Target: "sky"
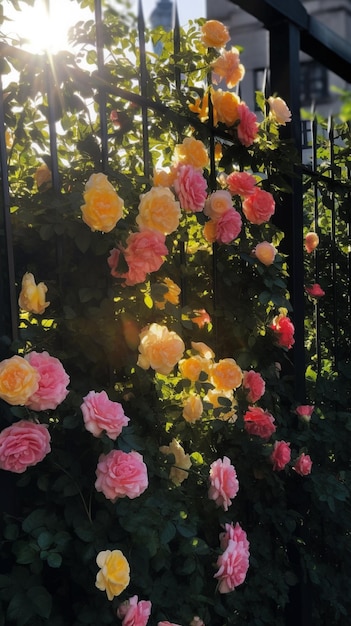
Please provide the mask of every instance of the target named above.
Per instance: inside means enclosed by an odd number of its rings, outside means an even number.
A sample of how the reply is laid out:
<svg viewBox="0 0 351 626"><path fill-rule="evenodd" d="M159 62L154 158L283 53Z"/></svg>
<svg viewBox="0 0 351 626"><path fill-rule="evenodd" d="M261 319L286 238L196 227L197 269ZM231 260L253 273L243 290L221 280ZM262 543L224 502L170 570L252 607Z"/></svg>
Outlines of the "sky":
<svg viewBox="0 0 351 626"><path fill-rule="evenodd" d="M68 0L51 0L50 5L51 21L47 23L47 16L44 7L44 0L35 0L34 8L23 5L24 9L20 12L12 10L9 2L5 0L4 5L5 15L11 15L13 23L5 23L2 28L7 33L16 33L29 39L29 43L24 48L30 51L37 53L47 49L53 53L61 49L67 48L66 39L66 34L70 26L81 19L88 19L88 17L82 17L82 13L86 15L75 3ZM204 17L206 0L179 0L177 2L180 24L184 25L192 18ZM146 21L159 0L142 0L145 19ZM138 0L132 0L136 12L138 4Z"/></svg>

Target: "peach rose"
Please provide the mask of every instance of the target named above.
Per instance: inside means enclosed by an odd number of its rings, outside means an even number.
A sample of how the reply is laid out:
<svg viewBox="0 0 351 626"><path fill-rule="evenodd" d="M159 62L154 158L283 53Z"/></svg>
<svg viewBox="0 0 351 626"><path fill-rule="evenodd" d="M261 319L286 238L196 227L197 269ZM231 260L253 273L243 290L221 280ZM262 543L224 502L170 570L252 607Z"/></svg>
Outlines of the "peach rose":
<svg viewBox="0 0 351 626"><path fill-rule="evenodd" d="M206 201L204 209L204 214L212 220L215 221L219 220L220 217L229 210L233 210L233 206L231 194L225 190L219 190L212 192Z"/></svg>
<svg viewBox="0 0 351 626"><path fill-rule="evenodd" d="M221 22L217 20L208 20L202 27L202 40L203 44L207 47L220 48L224 46L230 39L229 31L225 25Z"/></svg>
<svg viewBox="0 0 351 626"><path fill-rule="evenodd" d="M211 90L211 95L214 112L216 116L216 121L224 123L227 127L231 127L239 119L238 108L240 102L240 98L232 92L224 91L218 89L216 90ZM214 122L216 124L215 119Z"/></svg>
<svg viewBox="0 0 351 626"><path fill-rule="evenodd" d="M205 224L203 228L203 235L207 242L212 243L216 242L217 226L217 222L210 219Z"/></svg>
<svg viewBox="0 0 351 626"><path fill-rule="evenodd" d="M0 363L0 398L12 405L25 405L30 397L36 392L39 386L40 375L36 369L23 357L17 355L5 360Z"/></svg>
<svg viewBox="0 0 351 626"><path fill-rule="evenodd" d="M178 163L190 165L198 169L202 169L208 166L209 160L208 153L205 146L201 140L197 140L193 137L186 137L181 144L177 144L175 148L174 157L175 162Z"/></svg>
<svg viewBox="0 0 351 626"><path fill-rule="evenodd" d="M246 198L243 203L243 211L246 218L253 224L260 225L268 221L275 211L275 202L271 193L257 187L254 193Z"/></svg>
<svg viewBox="0 0 351 626"><path fill-rule="evenodd" d="M231 463L228 457L224 456L223 459L218 459L210 465L210 485L208 493L208 498L214 500L218 507L222 506L226 512L232 503L232 499L236 496L239 489L239 483L237 479L237 475L234 467Z"/></svg>
<svg viewBox="0 0 351 626"><path fill-rule="evenodd" d="M156 187L160 186L165 187L170 187L172 186L177 173L176 167L169 170L155 170L153 176L153 186Z"/></svg>
<svg viewBox="0 0 351 626"><path fill-rule="evenodd" d="M137 363L141 368L145 369L153 368L158 374L168 375L182 357L185 349L184 341L173 331L169 331L167 328L156 323L152 323L149 327L145 329L140 333L139 356Z"/></svg>
<svg viewBox="0 0 351 626"><path fill-rule="evenodd" d="M23 473L29 466L33 466L42 461L50 451L50 433L45 425L31 422L26 420L22 420L4 429L0 434L0 469L17 473Z"/></svg>
<svg viewBox="0 0 351 626"><path fill-rule="evenodd" d="M302 453L295 462L293 468L296 472L297 473L302 476L305 476L311 473L312 465L313 464L310 456L303 453Z"/></svg>
<svg viewBox="0 0 351 626"><path fill-rule="evenodd" d="M275 247L271 243L264 241L258 244L257 244L253 252L257 259L266 266L270 266L274 262L277 251Z"/></svg>
<svg viewBox="0 0 351 626"><path fill-rule="evenodd" d="M245 74L245 68L240 62L240 52L236 47L232 47L230 51L224 51L212 64L212 69L215 74L213 82L218 83L222 79L224 79L228 88L231 89L236 86L238 82L242 80Z"/></svg>
<svg viewBox="0 0 351 626"><path fill-rule="evenodd" d="M142 455L135 451L127 453L121 450L113 449L107 455L103 454L100 455L96 471L97 478L95 483L95 487L98 492L102 492L106 498L114 502L119 498L126 497L133 499L140 496L148 487L148 479L147 468L143 460Z"/></svg>
<svg viewBox="0 0 351 626"><path fill-rule="evenodd" d="M178 228L181 213L180 210L180 205L169 188L165 187L152 187L149 191L141 196L138 209L139 213L136 220L140 230L149 230L158 231L164 235L174 232Z"/></svg>
<svg viewBox="0 0 351 626"><path fill-rule="evenodd" d="M105 391L98 392L90 391L83 399L81 406L85 428L96 437L100 437L104 431L110 439L115 440L121 434L123 427L128 425L129 419L125 414L122 405L117 402L111 401Z"/></svg>
<svg viewBox="0 0 351 626"><path fill-rule="evenodd" d="M256 180L254 176L247 172L243 172L235 171L227 176L226 180L226 184L229 190L232 195L239 195L245 197L253 194L255 190Z"/></svg>
<svg viewBox="0 0 351 626"><path fill-rule="evenodd" d="M286 103L283 99L279 97L274 97L272 96L268 98L268 102L270 107L270 117L279 125L284 125L291 121L291 112L288 107Z"/></svg>
<svg viewBox="0 0 351 626"><path fill-rule="evenodd" d="M212 383L217 389L226 390L230 390L235 389L241 385L243 376L243 372L234 359L230 358L225 358L212 365L210 372L210 379Z"/></svg>
<svg viewBox="0 0 351 626"><path fill-rule="evenodd" d="M174 438L168 446L160 446L160 452L167 455L173 454L174 458L174 464L171 468L169 476L170 480L178 487L184 480L188 478L188 469L192 466L191 460L189 454L186 454L183 448L179 442Z"/></svg>
<svg viewBox="0 0 351 626"><path fill-rule="evenodd" d="M271 463L272 461L274 471L279 471L283 470L290 460L291 456L290 443L283 441L276 441L274 445L273 451L270 457Z"/></svg>
<svg viewBox="0 0 351 626"><path fill-rule="evenodd" d="M35 351L30 351L25 357L29 364L36 369L40 376L38 389L30 396L26 403L29 408L36 411L51 410L56 409L59 404L63 402L68 393L67 386L70 380L60 360L55 357L51 356L45 351L39 353Z"/></svg>
<svg viewBox="0 0 351 626"><path fill-rule="evenodd" d="M85 186L85 191L83 195L85 203L81 207L83 221L90 227L92 231L99 231L107 233L111 231L115 226L118 220L122 217L123 211L123 200L117 194L111 183L107 180L107 176L101 173L91 175Z"/></svg>
<svg viewBox="0 0 351 626"><path fill-rule="evenodd" d="M51 171L47 165L44 163L38 167L35 172L34 176L37 186L40 191L50 189L52 186L52 175Z"/></svg>
<svg viewBox="0 0 351 626"><path fill-rule="evenodd" d="M209 111L208 106L208 102L209 96L207 91L202 98L197 97L193 103L189 103L189 108L193 113L197 114L201 122L204 122L208 120L208 113Z"/></svg>
<svg viewBox="0 0 351 626"><path fill-rule="evenodd" d="M317 233L313 232L308 232L305 237L305 248L308 253L310 253L314 251L318 245L319 243L319 237Z"/></svg>
<svg viewBox="0 0 351 626"><path fill-rule="evenodd" d="M250 147L254 142L257 136L258 130L257 116L249 108L244 102L240 102L237 107L237 115L240 122L237 128L237 132L239 141L246 147Z"/></svg>
<svg viewBox="0 0 351 626"><path fill-rule="evenodd" d="M114 597L120 595L128 585L130 581L130 569L128 561L120 550L105 550L107 551L102 551L97 555L96 562L99 568L101 568L97 574L95 584L98 589L102 591L106 591L107 597L111 602Z"/></svg>
<svg viewBox="0 0 351 626"><path fill-rule="evenodd" d="M198 381L201 373L204 372L208 375L210 364L208 360L198 355L194 356L190 356L189 358L180 360L178 364L179 370L183 378L187 379L193 382Z"/></svg>
<svg viewBox="0 0 351 626"><path fill-rule="evenodd" d="M147 279L147 274L158 270L164 262L164 259L168 253L168 249L165 243L165 235L155 230L144 230L140 232L131 233L126 241L127 247L122 250L126 261L128 265L128 271L124 273L117 272L120 253L116 248L110 251L110 256L108 259L108 263L111 269L111 273L114 277L124 279L123 286L133 286L143 282Z"/></svg>
<svg viewBox="0 0 351 626"><path fill-rule="evenodd" d="M184 404L183 409L182 415L185 420L190 423L193 423L200 419L203 412L203 405L200 396L190 395L186 400Z"/></svg>
<svg viewBox="0 0 351 626"><path fill-rule="evenodd" d="M204 358L209 360L214 358L215 357L215 353L213 351L208 345L203 342L196 342L192 341L191 344L192 349L197 352Z"/></svg>
<svg viewBox="0 0 351 626"><path fill-rule="evenodd" d="M51 303L45 301L47 290L47 286L42 282L36 284L33 273L26 272L22 279L22 286L18 301L19 307L26 312L37 314L43 314L45 310Z"/></svg>

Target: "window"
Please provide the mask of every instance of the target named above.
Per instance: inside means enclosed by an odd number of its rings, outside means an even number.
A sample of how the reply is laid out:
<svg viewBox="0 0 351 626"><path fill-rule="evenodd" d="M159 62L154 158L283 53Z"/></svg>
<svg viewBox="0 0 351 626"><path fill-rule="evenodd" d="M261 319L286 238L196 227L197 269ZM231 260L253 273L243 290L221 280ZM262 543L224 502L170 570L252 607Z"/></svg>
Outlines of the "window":
<svg viewBox="0 0 351 626"><path fill-rule="evenodd" d="M327 69L315 61L301 62L300 69L300 97L301 105L304 106L317 102L325 101L329 97L328 82Z"/></svg>

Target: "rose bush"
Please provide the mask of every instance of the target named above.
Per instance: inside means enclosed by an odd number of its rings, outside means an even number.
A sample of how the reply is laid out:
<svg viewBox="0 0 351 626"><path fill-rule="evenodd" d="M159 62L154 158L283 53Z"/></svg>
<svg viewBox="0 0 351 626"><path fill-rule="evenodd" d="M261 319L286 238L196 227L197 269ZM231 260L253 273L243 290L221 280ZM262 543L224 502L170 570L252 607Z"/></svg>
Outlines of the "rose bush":
<svg viewBox="0 0 351 626"><path fill-rule="evenodd" d="M171 34L146 34L154 44L163 43L160 55L145 53L147 93L139 93L134 66L140 57L137 38L126 17L109 10L104 13L104 104L97 97L93 24L77 25L73 33L94 70L86 73L65 57L65 71L56 73L65 114L57 128L59 172L52 163L51 187L28 185L38 169L37 144L49 149L45 117L47 94L24 98L28 82L39 87L47 83L25 75L7 92L6 107L13 107L14 116L6 115L14 138L9 157L18 291L24 274L30 270L46 282L51 303L43 315L33 307L20 311L19 340L3 344L15 355L0 362L0 395L2 402L3 469L16 483L20 512L7 512L3 520L5 576L0 579L0 597L7 622L36 626L47 620L58 626L74 623L172 624L171 619L184 626L256 623L283 625L291 587L298 579L296 561L290 558L290 547L295 545L306 572L316 570L308 559L321 552L299 537L311 522L311 511L323 512L326 501L337 507L347 492L342 472L332 482L324 475L321 494L314 489L325 462L322 448L307 454L322 420L317 402L313 420L299 419L298 407L311 400L296 397L292 391L291 353L294 343L293 314L287 286L290 259L278 251L283 234L272 221L282 199L283 175L291 173L290 144L279 138L281 120L268 113L269 102L260 94L261 111L253 112L229 86L244 76L236 48L225 49L228 31L221 23L196 23L181 35L180 51L175 53ZM36 354L50 366L29 369ZM8 428L19 428L24 437L8 438ZM328 451L328 473L336 461ZM209 85L209 71L218 76Z"/></svg>

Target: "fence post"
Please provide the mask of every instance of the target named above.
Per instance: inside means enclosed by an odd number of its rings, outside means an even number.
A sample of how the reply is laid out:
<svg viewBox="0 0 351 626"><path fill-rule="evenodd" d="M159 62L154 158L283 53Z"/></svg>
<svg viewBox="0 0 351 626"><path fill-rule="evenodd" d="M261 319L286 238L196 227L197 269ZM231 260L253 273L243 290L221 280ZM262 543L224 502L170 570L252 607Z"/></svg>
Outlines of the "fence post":
<svg viewBox="0 0 351 626"><path fill-rule="evenodd" d="M285 196L282 205L277 207L274 222L286 234L280 246L282 252L288 255L288 262L290 270L289 287L293 309L293 317L295 328L295 344L292 351L293 357L296 401L303 403L305 399L305 360L304 337L304 274L303 251L303 207L302 176L297 171L295 176L288 181L292 189L292 193ZM299 62L300 40L300 32L296 25L286 20L280 20L270 25L270 58L271 90L272 94L276 93L286 101L292 113L292 122L281 128L281 138L286 139L292 139L298 155L301 159L300 83Z"/></svg>

